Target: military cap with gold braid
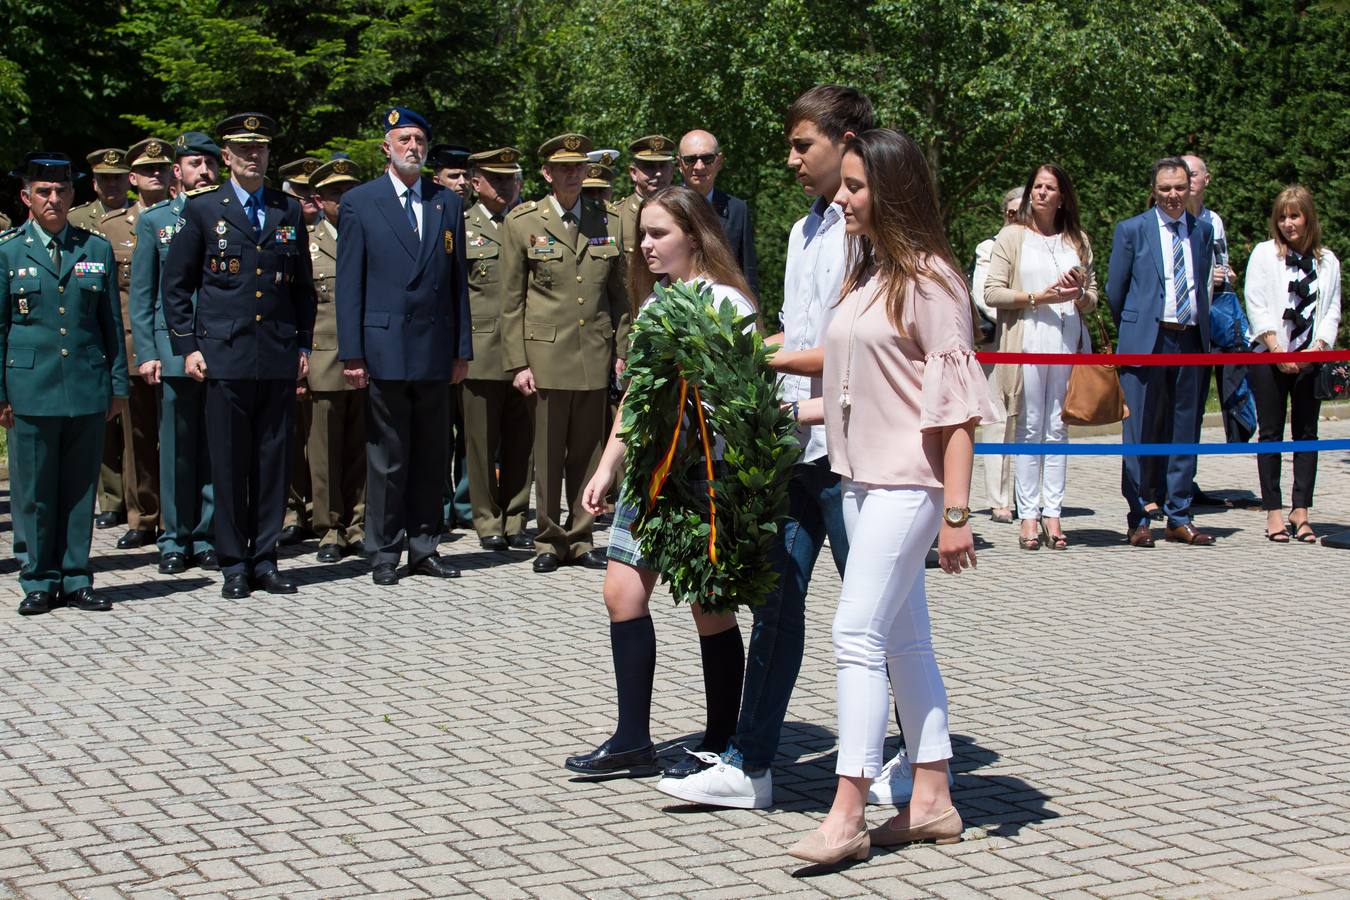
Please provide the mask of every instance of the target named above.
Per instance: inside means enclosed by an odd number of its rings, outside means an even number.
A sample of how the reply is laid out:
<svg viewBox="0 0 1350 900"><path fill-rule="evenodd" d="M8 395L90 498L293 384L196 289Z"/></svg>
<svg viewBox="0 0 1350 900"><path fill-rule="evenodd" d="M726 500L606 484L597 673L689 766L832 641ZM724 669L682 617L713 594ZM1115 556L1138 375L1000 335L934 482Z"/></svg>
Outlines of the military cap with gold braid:
<svg viewBox="0 0 1350 900"><path fill-rule="evenodd" d="M662 135L648 135L640 138L630 143L628 149L635 159L652 162L668 162L674 160L675 143Z"/></svg>
<svg viewBox="0 0 1350 900"><path fill-rule="evenodd" d="M307 156L287 163L278 168L278 176L284 181L288 181L299 187L312 187L311 175L320 167L321 162L318 158Z"/></svg>
<svg viewBox="0 0 1350 900"><path fill-rule="evenodd" d="M590 139L583 135L574 133L567 133L553 138L545 142L539 147L538 154L542 162L549 163L584 163L589 161L587 154L591 149L592 145Z"/></svg>
<svg viewBox="0 0 1350 900"><path fill-rule="evenodd" d="M354 161L344 158L336 158L319 166L309 177L309 186L315 189L347 182L358 183L362 180L360 168Z"/></svg>
<svg viewBox="0 0 1350 900"><path fill-rule="evenodd" d="M88 154L86 158L94 174L125 174L131 171L126 161L127 151L115 148L104 148Z"/></svg>
<svg viewBox="0 0 1350 900"><path fill-rule="evenodd" d="M154 137L143 140L131 146L127 152L125 162L132 170L138 166L173 164L173 143Z"/></svg>
<svg viewBox="0 0 1350 900"><path fill-rule="evenodd" d="M242 113L222 119L215 127L217 136L223 144L234 143L256 143L269 144L278 131L274 120L262 113Z"/></svg>
<svg viewBox="0 0 1350 900"><path fill-rule="evenodd" d="M616 171L610 166L599 163L589 163L587 167L587 175L582 184L583 188L592 187L603 188L612 186Z"/></svg>
<svg viewBox="0 0 1350 900"><path fill-rule="evenodd" d="M504 147L471 154L468 158L470 165L485 172L497 174L518 174L522 171L519 161L522 155L519 150L511 147Z"/></svg>

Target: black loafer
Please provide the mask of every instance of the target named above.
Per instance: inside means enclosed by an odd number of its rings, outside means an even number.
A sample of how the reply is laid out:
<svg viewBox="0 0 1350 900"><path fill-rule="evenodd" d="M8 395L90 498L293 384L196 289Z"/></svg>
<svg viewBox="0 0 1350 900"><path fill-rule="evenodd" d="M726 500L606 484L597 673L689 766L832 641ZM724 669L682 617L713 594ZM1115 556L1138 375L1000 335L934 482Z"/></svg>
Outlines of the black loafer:
<svg viewBox="0 0 1350 900"><path fill-rule="evenodd" d="M591 569L605 569L608 565L607 551L604 549L597 548L589 551L582 555L571 560L570 564L580 566Z"/></svg>
<svg viewBox="0 0 1350 900"><path fill-rule="evenodd" d="M291 579L282 575L277 570L269 570L254 576L253 581L255 588L271 594L285 595L297 593L297 584Z"/></svg>
<svg viewBox="0 0 1350 900"><path fill-rule="evenodd" d="M388 586L396 585L399 580L397 572L397 566L392 563L382 563L374 566L372 573L372 580L375 585Z"/></svg>
<svg viewBox="0 0 1350 900"><path fill-rule="evenodd" d="M491 551L506 551L509 547L507 540L503 535L489 535L480 539L480 544L483 549Z"/></svg>
<svg viewBox="0 0 1350 900"><path fill-rule="evenodd" d="M283 528L279 536L278 543L282 546L289 546L301 543L310 536L306 530L297 525L291 525Z"/></svg>
<svg viewBox="0 0 1350 900"><path fill-rule="evenodd" d="M28 616L44 614L50 611L53 599L52 595L45 591L34 591L27 594L18 607L19 615Z"/></svg>
<svg viewBox="0 0 1350 900"><path fill-rule="evenodd" d="M227 575L221 590L222 598L235 600L248 598L251 594L247 576L243 574Z"/></svg>
<svg viewBox="0 0 1350 900"><path fill-rule="evenodd" d="M171 552L161 555L158 565L158 571L162 574L180 574L187 571L188 567L188 561L185 554L178 552Z"/></svg>
<svg viewBox="0 0 1350 900"><path fill-rule="evenodd" d="M536 556L533 563L533 571L537 573L551 573L557 571L560 565L559 557L552 553L541 553Z"/></svg>
<svg viewBox="0 0 1350 900"><path fill-rule="evenodd" d="M564 765L568 770L588 775L606 775L626 772L629 777L640 777L658 774L659 770L657 766L654 746L649 744L644 747L617 753L611 752L609 740L588 753L569 757L565 760Z"/></svg>
<svg viewBox="0 0 1350 900"><path fill-rule="evenodd" d="M107 529L115 527L125 521L121 514L114 512L102 512L95 516L94 523L98 529Z"/></svg>
<svg viewBox="0 0 1350 900"><path fill-rule="evenodd" d="M207 549L194 555L193 559L193 563L203 570L210 571L219 571L219 565L217 553L212 549Z"/></svg>
<svg viewBox="0 0 1350 900"><path fill-rule="evenodd" d="M663 777L672 778L684 778L710 768L711 764L705 762L692 752L684 752L673 764L663 767L662 772ZM702 751L702 746L697 750Z"/></svg>
<svg viewBox="0 0 1350 900"><path fill-rule="evenodd" d="M120 550L136 549L154 543L156 536L154 529L143 530L139 529L130 529L117 542L116 547Z"/></svg>
<svg viewBox="0 0 1350 900"><path fill-rule="evenodd" d="M322 563L336 563L341 561L344 555L342 549L337 544L328 544L320 547L316 555L317 560Z"/></svg>
<svg viewBox="0 0 1350 900"><path fill-rule="evenodd" d="M98 595L92 587L84 587L71 592L67 592L63 596L67 606L86 611L95 611L104 612L112 610L112 601L105 596Z"/></svg>
<svg viewBox="0 0 1350 900"><path fill-rule="evenodd" d="M511 535L507 538L507 542L510 549L533 552L534 546L533 538L523 532L517 534Z"/></svg>
<svg viewBox="0 0 1350 900"><path fill-rule="evenodd" d="M460 570L444 558L434 554L422 560L410 570L410 574L442 578L460 578Z"/></svg>

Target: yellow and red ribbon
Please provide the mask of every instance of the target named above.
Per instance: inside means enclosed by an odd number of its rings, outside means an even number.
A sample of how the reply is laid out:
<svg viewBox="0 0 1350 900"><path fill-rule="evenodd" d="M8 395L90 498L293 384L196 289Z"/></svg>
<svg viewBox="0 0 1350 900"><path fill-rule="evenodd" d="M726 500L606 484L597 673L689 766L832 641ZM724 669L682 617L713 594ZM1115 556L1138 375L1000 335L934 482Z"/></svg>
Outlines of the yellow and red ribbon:
<svg viewBox="0 0 1350 900"><path fill-rule="evenodd" d="M700 434L703 446L707 475L707 486L710 516L709 520L710 528L708 547L709 560L715 565L717 561L716 540L716 517L714 476L710 435L702 408L701 397L697 385L692 385ZM661 492L673 466L684 417L684 411L691 385L681 376L677 416L674 431L667 451L652 474L647 492L649 505L654 503Z"/></svg>

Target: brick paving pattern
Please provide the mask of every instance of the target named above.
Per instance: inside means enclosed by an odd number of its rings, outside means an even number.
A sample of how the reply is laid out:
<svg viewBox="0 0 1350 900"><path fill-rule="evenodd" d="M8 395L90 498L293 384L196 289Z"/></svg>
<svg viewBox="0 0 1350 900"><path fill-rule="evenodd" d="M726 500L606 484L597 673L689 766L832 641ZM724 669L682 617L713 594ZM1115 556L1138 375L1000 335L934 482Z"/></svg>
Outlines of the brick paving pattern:
<svg viewBox="0 0 1350 900"><path fill-rule="evenodd" d="M0 628L0 897L693 896L1166 897L1350 895L1350 552L1266 542L1258 509L1208 510L1197 521L1220 538L1215 548L1125 547L1117 459L1071 458L1066 553L1019 551L1014 528L978 518L979 572L955 578L929 572L936 645L952 701L957 802L969 827L962 844L873 851L870 860L833 872L802 871L781 851L822 817L833 788L835 698L829 624L840 584L823 554L810 601L807 656L785 731L772 811L711 811L674 805L645 781L574 782L560 760L607 737L613 718L612 676L598 571L533 575L526 554L488 554L463 535L442 546L466 572L453 583L411 577L392 590L374 590L362 561L320 566L310 546L282 563L303 584L298 597L221 601L217 574L157 575L152 551L115 551L116 530L96 533L97 584L119 602L106 616L67 610L20 620L13 560L0 567L10 594ZM654 606L661 648L654 712L655 737L671 743L700 729L703 687L690 617L660 593ZM1323 454L1313 521L1320 531L1350 529L1350 453ZM1198 481L1210 491L1255 489L1252 457L1202 457ZM1350 437L1350 422L1327 422L1323 437Z"/></svg>

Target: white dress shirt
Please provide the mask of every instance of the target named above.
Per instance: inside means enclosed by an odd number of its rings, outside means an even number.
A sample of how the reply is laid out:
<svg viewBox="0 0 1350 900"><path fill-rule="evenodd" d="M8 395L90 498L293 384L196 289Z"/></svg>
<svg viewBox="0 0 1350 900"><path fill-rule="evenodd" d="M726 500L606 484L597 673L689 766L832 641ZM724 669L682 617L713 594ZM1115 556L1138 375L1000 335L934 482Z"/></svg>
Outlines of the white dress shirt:
<svg viewBox="0 0 1350 900"><path fill-rule="evenodd" d="M565 210L561 205L555 194L550 194L549 199L553 208L562 221L565 214L570 214L574 220L571 224L574 226L579 226L582 203L580 193L571 208Z"/></svg>
<svg viewBox="0 0 1350 900"><path fill-rule="evenodd" d="M1186 287L1189 298L1191 315L1188 324L1198 324L1199 311L1197 303L1193 256L1189 240L1190 232L1185 214L1179 219L1173 219L1167 216L1160 206L1155 206L1161 243L1164 280L1164 311L1162 321L1177 324L1177 308L1173 266L1173 233L1168 223L1179 221L1178 234L1183 246L1185 268Z"/></svg>
<svg viewBox="0 0 1350 900"><path fill-rule="evenodd" d="M795 223L790 233L785 272L784 301L780 317L783 328L785 349L795 351L812 349L821 345L834 309L840 298L847 267L847 247L841 207L820 196L814 203L810 213ZM822 395L823 388L821 376L780 375L780 394L785 401L801 401ZM810 462L827 455L826 433L824 425L798 427L798 438L804 449L803 462ZM827 398L825 402L838 402L838 398Z"/></svg>
<svg viewBox="0 0 1350 900"><path fill-rule="evenodd" d="M417 224L416 232L419 242L423 233L424 224L423 201L421 193L422 189L422 182L420 177L410 186L404 184L397 176L391 167L388 171L388 176L394 187L395 193L400 205L406 207L407 202L412 204ZM411 190L411 195L405 198L405 192Z"/></svg>

